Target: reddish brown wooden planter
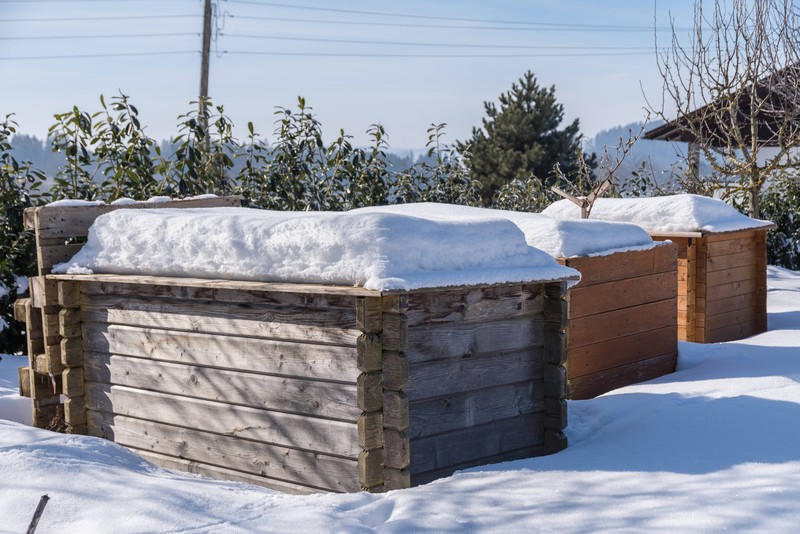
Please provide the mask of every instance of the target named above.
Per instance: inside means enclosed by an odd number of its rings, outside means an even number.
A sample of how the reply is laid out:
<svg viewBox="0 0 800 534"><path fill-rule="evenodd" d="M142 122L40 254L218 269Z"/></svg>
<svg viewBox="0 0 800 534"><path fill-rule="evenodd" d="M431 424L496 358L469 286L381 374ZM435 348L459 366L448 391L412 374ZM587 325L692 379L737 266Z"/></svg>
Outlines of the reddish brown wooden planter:
<svg viewBox="0 0 800 534"><path fill-rule="evenodd" d="M623 386L647 380L673 372L677 362L677 294L676 270L677 248L673 245L661 245L650 250L621 252L610 255L559 259L559 263L577 269L582 275L582 281L572 288L569 294L567 344L568 394L571 399L587 399Z"/></svg>
<svg viewBox="0 0 800 534"><path fill-rule="evenodd" d="M722 342L740 339L766 331L767 327L766 294L766 232L774 226L766 226L757 228L733 232L685 232L651 234L655 240L670 240L678 245L678 335L680 340L702 343Z"/></svg>

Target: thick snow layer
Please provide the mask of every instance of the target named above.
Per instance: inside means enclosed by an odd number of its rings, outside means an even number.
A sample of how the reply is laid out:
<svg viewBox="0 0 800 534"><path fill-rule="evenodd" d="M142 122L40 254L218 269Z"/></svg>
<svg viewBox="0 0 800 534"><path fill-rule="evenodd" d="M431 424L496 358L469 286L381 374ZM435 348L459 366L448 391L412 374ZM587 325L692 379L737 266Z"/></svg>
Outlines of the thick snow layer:
<svg viewBox="0 0 800 534"><path fill-rule="evenodd" d="M800 298L800 273L770 267L768 301L770 331L743 341L706 345L680 343L679 371L647 383L626 387L588 401L569 401L569 448L555 455L480 467L420 487L381 494L291 496L241 484L216 481L154 467L113 443L90 437L60 435L5 421L0 421L0 532L24 532L42 494L51 496L37 533L225 532L230 533L275 532L297 533L528 532L748 532L795 533L800 522L800 424ZM0 364L0 420L16 410L12 406L19 357L5 357Z"/></svg>
<svg viewBox="0 0 800 534"><path fill-rule="evenodd" d="M432 220L481 220L504 219L512 221L524 234L528 244L557 258L565 257L603 255L626 250L638 250L652 248L655 244L648 234L635 224L598 221L570 220L560 220L538 214L472 207L448 204L426 203L411 203L398 205L361 208L350 213L397 213L426 218Z"/></svg>
<svg viewBox="0 0 800 534"><path fill-rule="evenodd" d="M690 232L727 232L769 226L771 222L748 218L721 200L690 194L643 198L601 198L596 200L590 215L590 219L635 223L651 233ZM580 208L575 204L567 200L559 200L543 210L542 214L559 219L580 219Z"/></svg>
<svg viewBox="0 0 800 534"><path fill-rule="evenodd" d="M87 273L142 274L361 286L378 290L403 290L419 288L565 279L578 280L577 271L559 266L550 256L528 245L522 232L511 222L503 219L446 221L383 213L278 212L239 208L203 208L199 209L118 210L98 217L90 229L87 244L69 262L55 266L54 272Z"/></svg>

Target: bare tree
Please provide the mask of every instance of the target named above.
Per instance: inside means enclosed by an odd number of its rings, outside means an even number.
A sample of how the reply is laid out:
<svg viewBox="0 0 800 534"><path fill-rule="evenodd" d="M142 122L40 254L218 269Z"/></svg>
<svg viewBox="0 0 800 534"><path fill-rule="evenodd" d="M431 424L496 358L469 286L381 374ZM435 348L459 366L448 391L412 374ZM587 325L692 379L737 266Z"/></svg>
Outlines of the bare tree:
<svg viewBox="0 0 800 534"><path fill-rule="evenodd" d="M702 0L695 2L694 25L690 44L683 43L673 18L671 46L659 53L658 66L664 81L661 110L651 110L659 117L667 121L665 109L671 108L678 114L675 120L647 133L646 138L688 141L690 146L690 169L696 162L693 151L701 153L718 175L728 181L730 192L746 200L749 216L759 217L759 194L769 175L798 166L800 141L800 15L791 0L714 0L712 9L706 10Z"/></svg>

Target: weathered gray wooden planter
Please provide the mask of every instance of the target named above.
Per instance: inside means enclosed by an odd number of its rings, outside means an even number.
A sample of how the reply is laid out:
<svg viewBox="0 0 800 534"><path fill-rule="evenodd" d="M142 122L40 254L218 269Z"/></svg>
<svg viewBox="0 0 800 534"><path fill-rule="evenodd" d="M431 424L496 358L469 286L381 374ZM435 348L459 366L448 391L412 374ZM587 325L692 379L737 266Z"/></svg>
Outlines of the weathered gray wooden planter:
<svg viewBox="0 0 800 534"><path fill-rule="evenodd" d="M291 492L384 490L410 487L470 466L555 452L565 447L565 281L383 292L351 287L119 275L43 275L36 280L33 299L21 305L23 314L45 313L41 335L52 349L21 372L21 384L33 398L37 425L45 426L57 393L65 395L64 420L67 431L111 438L157 464L222 478L241 480Z"/></svg>

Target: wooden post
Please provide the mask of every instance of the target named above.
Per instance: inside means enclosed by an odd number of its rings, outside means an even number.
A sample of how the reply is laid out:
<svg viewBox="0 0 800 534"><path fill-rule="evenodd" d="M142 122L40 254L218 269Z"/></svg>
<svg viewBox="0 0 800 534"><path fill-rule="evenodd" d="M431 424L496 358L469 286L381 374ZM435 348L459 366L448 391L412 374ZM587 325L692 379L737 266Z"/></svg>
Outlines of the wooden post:
<svg viewBox="0 0 800 534"><path fill-rule="evenodd" d="M406 431L409 425L409 407L408 398L403 391L408 381L408 361L405 353L407 342L407 326L408 294L383 296L383 329L382 333L383 343L383 411L384 455L383 476L385 489L389 490L409 488L411 484L410 475L407 469L410 463L410 441Z"/></svg>
<svg viewBox="0 0 800 534"><path fill-rule="evenodd" d="M363 490L374 492L382 491L384 487L383 472L383 402L381 387L381 342L380 333L382 329L381 304L381 297L358 297L356 303L356 320L358 329L362 332L357 342L357 363L360 374L357 380L357 395L359 408L362 412L358 419L358 435L360 451L358 459L359 482Z"/></svg>
<svg viewBox="0 0 800 534"><path fill-rule="evenodd" d="M84 363L80 306L80 285L75 282L59 282L58 287L58 301L61 308L59 315L60 350L61 362L64 368L63 375L63 394L67 397L64 406L64 415L68 433L87 434L87 417L84 381Z"/></svg>
<svg viewBox="0 0 800 534"><path fill-rule="evenodd" d="M565 281L560 283L548 283L544 285L544 341L545 345L544 382L544 439L545 453L549 454L559 452L567 447L567 438L563 431L567 425L566 382L566 369L564 365L567 359L567 289Z"/></svg>

